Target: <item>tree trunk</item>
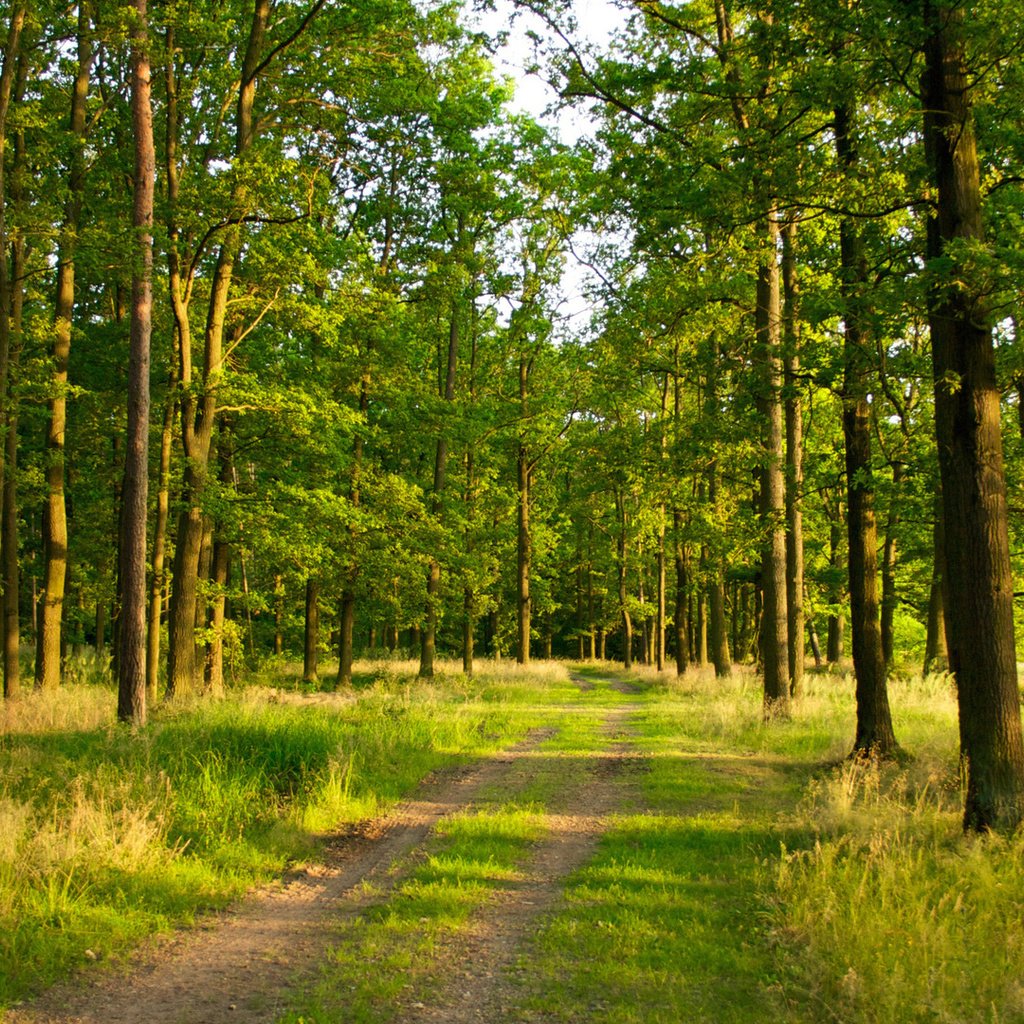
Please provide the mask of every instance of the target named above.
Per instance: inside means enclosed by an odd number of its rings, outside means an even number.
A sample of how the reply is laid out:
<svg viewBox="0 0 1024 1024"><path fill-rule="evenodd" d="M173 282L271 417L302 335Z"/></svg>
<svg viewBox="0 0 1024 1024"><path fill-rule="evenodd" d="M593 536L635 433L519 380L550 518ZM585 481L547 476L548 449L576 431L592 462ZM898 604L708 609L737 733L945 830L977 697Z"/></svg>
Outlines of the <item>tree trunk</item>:
<svg viewBox="0 0 1024 1024"><path fill-rule="evenodd" d="M225 321L236 260L241 247L242 235L239 223L229 225L224 231L211 282L204 339L202 386L197 397L193 389L191 345L176 247L177 227L173 220L176 195L171 195L169 256L171 295L180 343L182 398L182 439L186 457L185 488L186 507L179 522L169 623L168 697L192 689L196 683L198 669L193 629L196 618L196 597L203 524L198 503L205 485L216 414L216 394L223 368ZM252 19L241 71L235 122L235 159L239 158L250 148L254 135L254 102L263 44L270 15L271 0L254 0ZM168 153L168 189L176 187L177 171L172 151ZM244 203L239 184L232 198L236 206ZM172 132L173 105L168 103L168 134ZM168 61L173 73L173 60Z"/></svg>
<svg viewBox="0 0 1024 1024"><path fill-rule="evenodd" d="M165 563L166 557L166 540L169 512L170 475L174 417L176 408L175 389L171 385L165 405L160 450L159 479L157 496L149 606L146 699L152 704L157 700L161 639L161 617L166 581Z"/></svg>
<svg viewBox="0 0 1024 1024"><path fill-rule="evenodd" d="M633 625L629 609L627 584L628 576L627 567L628 545L627 537L628 519L624 494L617 487L615 492L618 509L619 527L617 542L617 556L618 592L620 610L623 626L623 667L628 671L632 666Z"/></svg>
<svg viewBox="0 0 1024 1024"><path fill-rule="evenodd" d="M274 655L279 658L284 652L284 641L283 634L285 603L285 589L282 575L278 573L274 577Z"/></svg>
<svg viewBox="0 0 1024 1024"><path fill-rule="evenodd" d="M57 253L57 282L52 351L52 395L48 404L49 413L46 440L46 513L44 517L44 576L35 678L36 686L48 690L58 688L61 677L62 620L68 552L68 539L64 482L65 456L66 396L75 294L75 255L83 202L86 170L85 155L86 107L93 56L91 33L91 5L84 0L79 5L77 38L78 68L72 94L70 130L72 155L68 178L68 190Z"/></svg>
<svg viewBox="0 0 1024 1024"><path fill-rule="evenodd" d="M936 504L936 511L933 532L933 570L930 584L927 623L926 645L923 669L924 674L946 671L948 667L945 610L945 543L941 503L940 499Z"/></svg>
<svg viewBox="0 0 1024 1024"><path fill-rule="evenodd" d="M440 585L440 564L433 554L430 558L427 582L425 624L421 641L420 664L418 674L421 678L433 678ZM453 300L450 314L447 354L440 396L449 406L454 403L459 340L459 303ZM442 512L442 497L446 484L448 442L442 424L437 438L431 507L433 514L440 519ZM460 220L459 237L462 233L462 225Z"/></svg>
<svg viewBox="0 0 1024 1024"><path fill-rule="evenodd" d="M963 39L963 9L924 1L926 38L923 82L925 146L937 195L935 213L928 225L928 256L935 266L949 260L953 268L936 272L928 296L935 388L935 417L942 487L950 642L949 663L958 680L961 756L968 777L963 825L969 830L1013 830L1024 818L1024 759L1013 618L1013 585L1010 563L998 389L985 281L978 282L968 256L966 264L954 243L984 244L980 176Z"/></svg>
<svg viewBox="0 0 1024 1024"><path fill-rule="evenodd" d="M767 537L762 554L763 610L761 624L761 646L764 678L764 713L766 718L788 715L790 689L788 642L789 630L786 594L786 535L781 346L781 307L779 266L777 254L778 225L773 212L761 226L766 243L760 259L757 286L756 332L762 371L763 407L765 427L762 478L762 518L767 528Z"/></svg>
<svg viewBox="0 0 1024 1024"><path fill-rule="evenodd" d="M673 511L673 519L675 547L676 586L675 591L675 653L677 676L683 676L688 668L690 657L688 607L689 589L686 550L682 535L682 517L680 511Z"/></svg>
<svg viewBox="0 0 1024 1024"><path fill-rule="evenodd" d="M783 234L782 279L785 301L783 322L786 440L786 476L787 562L786 585L788 620L788 654L791 694L796 695L801 687L805 669L805 651L803 505L803 439L802 406L798 385L800 333L799 304L796 252L797 222L791 218L786 222Z"/></svg>
<svg viewBox="0 0 1024 1024"><path fill-rule="evenodd" d="M119 567L120 615L118 666L118 720L142 726L146 719L146 586L150 388L150 346L152 323L153 226L155 177L155 163L146 0L135 0L135 18L131 28L133 73L131 106L135 154L133 225L135 230L128 386L128 415L126 457L122 493L121 538Z"/></svg>
<svg viewBox="0 0 1024 1024"><path fill-rule="evenodd" d="M897 600L895 574L897 561L897 530L899 523L899 504L901 496L904 467L902 463L896 461L892 467L892 496L886 519L885 538L883 548L882 575L882 592L880 618L881 639L883 656L887 669L892 665L894 653L894 618Z"/></svg>
<svg viewBox="0 0 1024 1024"><path fill-rule="evenodd" d="M207 694L217 697L224 696L224 634L226 619L226 594L229 578L230 556L230 546L223 536L224 524L218 521L214 524L209 577L212 586L210 595L207 625L209 640L207 645L204 672L204 689ZM230 432L225 419L218 440L219 480L224 489L234 481L233 458L230 442Z"/></svg>
<svg viewBox="0 0 1024 1024"><path fill-rule="evenodd" d="M303 681L309 683L316 683L318 679L319 629L319 582L312 578L308 578L306 584L304 647Z"/></svg>
<svg viewBox="0 0 1024 1024"><path fill-rule="evenodd" d="M531 614L530 579L532 557L532 543L529 518L530 506L530 467L525 445L521 440L517 454L517 658L517 664L525 665L530 663ZM525 399L525 386L524 359L520 360L521 398Z"/></svg>
<svg viewBox="0 0 1024 1024"><path fill-rule="evenodd" d="M856 685L857 722L853 750L860 755L889 756L898 749L891 718L886 681L886 666L882 648L877 591L877 560L871 446L871 425L868 392L874 352L868 333L867 270L859 228L849 216L840 220L841 291L843 302L845 373L843 395L843 419L847 492L848 557L852 651ZM836 152L844 174L850 181L858 172L858 161L850 108L840 105L835 110Z"/></svg>

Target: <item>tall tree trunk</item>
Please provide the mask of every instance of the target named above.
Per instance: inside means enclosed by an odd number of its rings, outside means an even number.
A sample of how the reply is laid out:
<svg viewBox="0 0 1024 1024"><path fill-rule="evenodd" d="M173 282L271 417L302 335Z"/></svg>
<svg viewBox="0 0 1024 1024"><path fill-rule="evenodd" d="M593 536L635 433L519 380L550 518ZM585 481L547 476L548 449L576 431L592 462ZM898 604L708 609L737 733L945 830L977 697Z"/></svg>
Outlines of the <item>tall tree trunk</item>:
<svg viewBox="0 0 1024 1024"><path fill-rule="evenodd" d="M633 626L632 619L629 609L627 581L628 577L628 541L627 537L628 517L624 495L620 489L616 487L615 492L619 523L619 529L617 539L617 565L619 606L623 625L623 663L626 670L632 669Z"/></svg>
<svg viewBox="0 0 1024 1024"><path fill-rule="evenodd" d="M284 641L283 636L285 601L285 589L282 575L278 572L274 577L274 655L279 658L284 652Z"/></svg>
<svg viewBox="0 0 1024 1024"><path fill-rule="evenodd" d="M833 580L830 592L830 602L835 610L828 616L826 643L826 659L829 664L837 664L842 658L844 646L844 619L842 611L843 593L841 574L843 568L841 544L843 532L842 507L838 502L834 514L830 514L829 527L829 567Z"/></svg>
<svg viewBox="0 0 1024 1024"><path fill-rule="evenodd" d="M779 229L775 216L772 212L761 226L766 243L761 254L757 286L756 331L762 370L763 409L765 428L762 479L762 518L767 528L767 537L762 554L763 608L761 626L761 645L764 679L764 714L769 718L788 714L790 692L788 642L789 631L786 595L786 538L781 343L781 306L779 266L777 254Z"/></svg>
<svg viewBox="0 0 1024 1024"><path fill-rule="evenodd" d="M43 689L57 689L61 678L62 621L68 553L68 539L64 482L65 458L66 395L75 294L75 255L83 202L86 170L84 146L87 128L86 107L93 56L91 4L83 0L79 5L77 38L78 68L72 94L70 130L71 154L67 193L57 255L57 281L54 322L51 383L53 392L48 404L49 413L46 440L46 513L44 517L44 576L35 678L36 686Z"/></svg>
<svg viewBox="0 0 1024 1024"><path fill-rule="evenodd" d="M953 269L937 273L928 295L935 387L935 416L943 499L951 670L956 674L959 705L961 756L968 776L963 825L970 830L1013 830L1024 818L1024 750L1016 663L1006 497L1000 422L1000 405L985 283L953 243L984 244L980 178L963 33L963 8L923 0L927 36L923 80L925 146L938 201L928 225L928 255L934 264L949 260Z"/></svg>
<svg viewBox="0 0 1024 1024"><path fill-rule="evenodd" d="M310 576L306 583L303 681L309 683L316 683L318 679L319 631L319 582Z"/></svg>
<svg viewBox="0 0 1024 1024"><path fill-rule="evenodd" d="M523 666L530 663L531 617L530 577L532 558L532 541L530 531L530 466L525 446L521 441L517 455L517 663ZM525 379L521 361L521 388L525 389Z"/></svg>
<svg viewBox="0 0 1024 1024"><path fill-rule="evenodd" d="M177 226L171 222L169 260L172 299L181 350L182 416L182 439L186 457L185 486L186 507L179 519L169 624L168 696L187 691L196 685L198 669L194 636L199 566L203 524L199 503L206 480L215 421L217 392L223 368L225 324L228 300L242 237L240 224L232 224L224 231L211 282L204 341L202 384L198 397L194 394L190 337L187 327L187 309L182 316L183 291L180 287L181 273L176 250ZM270 15L271 0L254 0L248 39L241 70L235 124L235 159L242 157L250 147L254 136L254 102L265 35ZM177 167L169 176L169 189L177 174ZM240 206L243 198L239 192L233 198Z"/></svg>
<svg viewBox="0 0 1024 1024"><path fill-rule="evenodd" d="M800 333L799 295L796 253L797 221L791 217L786 222L783 232L782 279L785 302L783 324L784 372L785 377L787 566L786 583L788 619L788 645L791 694L796 695L801 687L805 669L805 651L803 505L803 439L802 406L798 384Z"/></svg>
<svg viewBox="0 0 1024 1024"><path fill-rule="evenodd" d="M23 316L25 296L26 247L23 232L16 232L11 245L10 300L10 343L7 398L4 417L6 454L0 517L0 540L3 568L3 612L4 692L6 697L14 697L21 690L20 655L20 586L18 486L17 474L19 401L15 391L23 346ZM10 190L12 202L19 211L26 205L25 181L29 170L24 128L20 128L15 137L15 150ZM16 87L18 102L24 97L30 64L23 50L19 56ZM33 599L33 621L36 606Z"/></svg>
<svg viewBox="0 0 1024 1024"><path fill-rule="evenodd" d="M152 322L153 233L155 163L146 0L135 0L135 17L131 31L133 72L131 105L135 155L133 226L135 230L130 337L127 440L122 501L120 558L119 562L120 616L118 670L118 719L138 725L146 723L146 579L150 389L150 346Z"/></svg>
<svg viewBox="0 0 1024 1024"><path fill-rule="evenodd" d="M431 555L427 579L425 624L421 641L420 664L418 674L421 678L432 678L434 673L434 661L436 645L436 631L440 598L440 565L437 557ZM439 376L443 383L439 395L449 407L454 402L459 341L459 302L453 301L450 314L446 364ZM433 514L440 519L443 510L442 497L446 484L448 441L443 424L437 437L431 507ZM458 233L461 240L463 226L460 220Z"/></svg>
<svg viewBox="0 0 1024 1024"><path fill-rule="evenodd" d="M843 393L843 419L847 492L848 556L852 652L856 684L857 720L853 751L861 754L887 756L898 750L891 719L886 680L886 666L882 648L877 591L877 562L873 475L871 453L871 425L868 392L874 352L868 333L867 272L860 231L850 216L840 220L841 291L843 299L845 377ZM851 108L840 104L835 111L836 152L844 175L851 181L859 171Z"/></svg>

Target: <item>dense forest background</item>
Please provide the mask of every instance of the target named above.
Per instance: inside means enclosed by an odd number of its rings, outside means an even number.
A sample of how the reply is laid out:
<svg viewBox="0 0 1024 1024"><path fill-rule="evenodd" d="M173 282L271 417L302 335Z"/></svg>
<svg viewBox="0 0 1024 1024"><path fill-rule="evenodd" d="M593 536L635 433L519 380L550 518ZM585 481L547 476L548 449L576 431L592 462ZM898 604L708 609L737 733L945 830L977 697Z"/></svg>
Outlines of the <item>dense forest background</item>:
<svg viewBox="0 0 1024 1024"><path fill-rule="evenodd" d="M889 672L945 669L948 648L965 692L1002 716L979 729L1021 768L1013 638L1012 579L1020 577L1024 369L1016 339L1022 251L1020 27L997 4L824 0L760 4L635 2L608 48L585 44L566 5L520 2L516 13L535 35L538 66L598 127L571 146L509 104L512 87L493 72L494 41L458 3L236 1L6 5L0 101L0 413L6 426L2 523L5 696L15 697L32 660L37 686L56 687L88 646L123 673L128 538L135 523L129 406L150 385L142 514L147 547L144 648L135 651L150 696L220 690L251 661L303 651L306 679L349 684L354 652L412 651L429 677L436 651L474 656L612 658L658 665L759 663L768 714L784 713L810 663L855 662L860 750L895 750L884 685ZM581 258L594 269L590 316L566 304L565 271ZM1020 770L1009 797L979 797L973 824L1020 818ZM152 329L151 370L130 383L130 338L144 312ZM140 149L149 112L155 174ZM148 228L145 181L155 182Z"/></svg>

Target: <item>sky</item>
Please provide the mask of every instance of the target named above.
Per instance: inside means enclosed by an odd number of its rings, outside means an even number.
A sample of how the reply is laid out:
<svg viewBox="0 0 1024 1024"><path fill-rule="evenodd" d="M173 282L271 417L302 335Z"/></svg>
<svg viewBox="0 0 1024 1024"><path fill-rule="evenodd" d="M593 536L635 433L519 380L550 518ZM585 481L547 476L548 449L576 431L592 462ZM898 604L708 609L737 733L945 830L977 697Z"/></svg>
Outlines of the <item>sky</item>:
<svg viewBox="0 0 1024 1024"><path fill-rule="evenodd" d="M528 33L535 33L545 40L556 38L540 17L521 10L514 18L515 5L513 0L495 0L495 10L477 14L480 29L492 35L508 29L508 43L494 56L496 71L514 80L516 92L512 106L529 114L556 132L563 141L570 144L589 134L593 126L585 110L579 107L555 110L559 96L540 73L529 73L528 68L536 62L535 46ZM615 30L624 24L625 12L611 0L571 0L578 27L573 38L605 48ZM596 283L594 272L569 255L562 281L562 300L559 311L565 325L571 331L583 329L592 312L592 307L584 295L588 286ZM573 251L584 253L594 240L593 236L580 232L572 240Z"/></svg>
<svg viewBox="0 0 1024 1024"><path fill-rule="evenodd" d="M557 130L564 141L572 143L587 132L586 115L580 110L563 110L556 116L546 113L557 101L557 94L540 74L529 74L527 68L534 60L534 44L527 33L533 32L545 39L554 39L553 34L541 18L521 9L514 18L515 4L510 0L495 0L495 11L478 14L480 27L492 35L509 28L508 43L495 56L496 70L513 78L516 88L516 97L513 105ZM624 24L624 11L611 0L573 0L572 7L579 27L573 37L605 47L615 29Z"/></svg>

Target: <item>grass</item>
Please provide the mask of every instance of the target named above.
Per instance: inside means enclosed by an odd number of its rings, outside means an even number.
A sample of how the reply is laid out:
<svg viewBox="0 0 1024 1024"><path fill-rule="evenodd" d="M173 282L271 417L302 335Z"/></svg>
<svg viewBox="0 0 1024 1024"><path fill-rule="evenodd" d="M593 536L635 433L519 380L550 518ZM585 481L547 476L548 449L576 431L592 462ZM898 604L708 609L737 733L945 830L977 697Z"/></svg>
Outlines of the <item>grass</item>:
<svg viewBox="0 0 1024 1024"><path fill-rule="evenodd" d="M301 700L294 683L269 677L262 688L217 705L169 708L141 735L113 726L111 691L83 685L67 689L56 702L33 695L5 709L0 745L0 998L6 1003L95 957L103 958L223 901L314 851L317 834L385 809L432 770L508 746L536 727L549 728L548 738L466 811L445 820L424 851L363 897L362 911L338 923L335 953L286 1019L291 1024L398 1020L412 1006L441 998L460 970L480 915L514 895L568 788L585 784L596 754L613 742L600 725L614 707L629 710L628 741L647 766L620 779L620 808L590 860L566 879L562 899L541 921L509 976L509 1019L623 1024L677 1021L895 1023L1024 1021L1024 840L962 837L955 701L947 677L895 680L890 689L897 735L910 758L882 767L845 761L853 736L853 686L848 677L812 675L788 722L762 723L759 681L745 671L723 681L695 671L682 680L639 667L626 678L606 665L564 666L490 667L471 682L447 664L433 685L411 684L411 667L377 662L360 666L357 693L319 703Z"/></svg>
<svg viewBox="0 0 1024 1024"><path fill-rule="evenodd" d="M508 699L484 699L454 673L446 684L412 686L410 678L389 670L351 701L307 706L271 691L250 690L223 703L162 708L149 729L138 734L113 724L114 694L104 686L76 686L55 695L31 694L6 706L0 749L0 1003L7 1004L87 963L124 951L152 933L191 921L196 913L223 905L252 885L278 874L287 863L313 855L317 834L377 814L411 791L426 774L513 743L544 718L535 687L531 707L525 707L514 681Z"/></svg>

